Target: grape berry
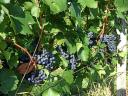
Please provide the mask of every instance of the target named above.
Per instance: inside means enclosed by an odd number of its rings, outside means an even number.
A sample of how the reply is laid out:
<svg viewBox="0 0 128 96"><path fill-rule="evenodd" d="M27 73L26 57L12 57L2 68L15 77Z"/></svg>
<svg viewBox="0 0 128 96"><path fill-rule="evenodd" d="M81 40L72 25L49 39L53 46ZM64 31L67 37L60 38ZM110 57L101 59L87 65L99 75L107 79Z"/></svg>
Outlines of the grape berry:
<svg viewBox="0 0 128 96"><path fill-rule="evenodd" d="M101 42L103 42L107 44L109 51L114 52L116 51L116 47L115 43L116 37L112 34L110 35L105 35L101 38Z"/></svg>
<svg viewBox="0 0 128 96"><path fill-rule="evenodd" d="M75 54L69 54L67 51L63 50L63 49L60 45L59 47L58 45L57 50L61 55L61 56L67 60L69 60L69 64L72 70L76 69L77 60L75 56Z"/></svg>
<svg viewBox="0 0 128 96"><path fill-rule="evenodd" d="M28 81L31 83L37 84L46 79L47 79L48 76L47 76L43 70L37 70L31 73L27 76L26 76Z"/></svg>
<svg viewBox="0 0 128 96"><path fill-rule="evenodd" d="M92 32L88 32L90 33L87 33L87 35L89 39L89 46L91 47L96 44L96 37L93 35L96 35Z"/></svg>
<svg viewBox="0 0 128 96"><path fill-rule="evenodd" d="M45 68L49 70L52 69L53 69L53 63L55 63L55 56L51 53L49 52L45 49L43 49L43 50L35 55L35 56L37 59L37 64L44 65Z"/></svg>

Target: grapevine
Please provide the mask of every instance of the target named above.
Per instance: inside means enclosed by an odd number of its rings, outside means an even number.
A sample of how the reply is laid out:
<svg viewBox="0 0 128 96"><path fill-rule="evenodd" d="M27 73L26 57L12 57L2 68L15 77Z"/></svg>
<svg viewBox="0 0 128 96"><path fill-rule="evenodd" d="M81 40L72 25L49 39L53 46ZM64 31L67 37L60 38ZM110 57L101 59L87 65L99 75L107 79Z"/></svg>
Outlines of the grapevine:
<svg viewBox="0 0 128 96"><path fill-rule="evenodd" d="M0 77L0 95L5 96L17 96L21 95L26 96L49 96L50 93L54 96L94 96L90 93L97 91L97 87L102 86L102 89L107 86L110 90L109 92L103 91L96 95L100 96L102 93L111 93L111 95L115 95L119 90L114 90L116 89L114 85L116 81L115 79L116 73L121 70L116 70L118 64L116 63L121 63L122 60L127 61L121 58L126 58L127 52L123 50L127 45L127 32L128 6L127 8L128 0L62 0L0 0Z"/></svg>

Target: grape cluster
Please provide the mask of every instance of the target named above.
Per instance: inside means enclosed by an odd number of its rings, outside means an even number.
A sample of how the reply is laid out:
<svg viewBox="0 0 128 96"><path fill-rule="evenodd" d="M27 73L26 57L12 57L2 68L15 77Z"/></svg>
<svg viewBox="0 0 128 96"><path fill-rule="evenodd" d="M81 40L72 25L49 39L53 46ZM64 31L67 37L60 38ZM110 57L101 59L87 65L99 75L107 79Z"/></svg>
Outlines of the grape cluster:
<svg viewBox="0 0 128 96"><path fill-rule="evenodd" d="M33 72L26 76L28 81L31 83L37 84L46 79L47 79L48 76L47 76L43 70L37 70Z"/></svg>
<svg viewBox="0 0 128 96"><path fill-rule="evenodd" d="M113 52L116 51L116 47L115 43L116 37L112 34L110 35L104 35L101 39L102 42L107 43L107 44L109 51Z"/></svg>
<svg viewBox="0 0 128 96"><path fill-rule="evenodd" d="M69 60L69 64L72 70L76 69L77 60L75 56L75 54L69 54L67 51L63 50L64 49L60 46L57 46L57 50L61 55L61 56L67 60Z"/></svg>
<svg viewBox="0 0 128 96"><path fill-rule="evenodd" d="M71 66L72 71L73 70L76 69L77 60L74 54L72 54L73 55L70 55L69 63Z"/></svg>
<svg viewBox="0 0 128 96"><path fill-rule="evenodd" d="M53 63L55 63L55 58L53 54L49 52L45 49L40 50L42 51L36 53L34 57L36 58L37 62L37 64L43 65L46 69L50 70L53 69ZM47 76L44 71L40 70L35 70L37 71L32 72L28 74L27 74L25 78L31 83L37 84L38 83L39 83L47 78ZM21 55L19 59L21 61L24 63L25 63L29 62L29 59L27 55Z"/></svg>
<svg viewBox="0 0 128 96"><path fill-rule="evenodd" d="M45 49L40 50L42 51L36 53L34 57L36 58L37 62L37 64L43 65L46 69L50 70L53 69L53 65L56 61L56 59L54 55L50 52ZM63 46L57 46L56 49L59 54L60 52L60 55L64 58L69 61L69 64L72 70L76 69L77 59L75 55L74 54L70 54L65 50L63 49L66 49L61 47ZM26 79L30 82L35 84L39 83L44 80L47 79L47 76L44 71L40 70L35 70L37 71L32 72L27 75L26 74ZM25 62L29 61L29 58L24 55L22 55L20 61L21 59L24 63Z"/></svg>
<svg viewBox="0 0 128 96"><path fill-rule="evenodd" d="M55 63L55 56L51 53L46 50L47 49L42 49L42 51L38 52L35 56L37 59L37 64L44 65L45 68L49 70L52 69L53 69L53 63Z"/></svg>
<svg viewBox="0 0 128 96"><path fill-rule="evenodd" d="M29 57L27 55L23 54L19 57L19 61L23 61L21 62L25 63L29 62Z"/></svg>
<svg viewBox="0 0 128 96"><path fill-rule="evenodd" d="M89 39L89 45L90 47L96 44L96 39L94 35L94 32L91 32L87 33L87 35Z"/></svg>
<svg viewBox="0 0 128 96"><path fill-rule="evenodd" d="M66 59L70 58L69 57L69 53L67 51L63 50L63 49L61 46L57 46L56 49L60 54L60 55Z"/></svg>

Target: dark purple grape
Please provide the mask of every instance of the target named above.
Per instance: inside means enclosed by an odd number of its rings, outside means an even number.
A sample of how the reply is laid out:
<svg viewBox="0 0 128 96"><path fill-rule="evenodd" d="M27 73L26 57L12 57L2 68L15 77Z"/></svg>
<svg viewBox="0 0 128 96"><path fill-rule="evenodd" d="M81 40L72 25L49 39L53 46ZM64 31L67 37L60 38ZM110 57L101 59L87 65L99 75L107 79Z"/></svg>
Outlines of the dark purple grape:
<svg viewBox="0 0 128 96"><path fill-rule="evenodd" d="M26 55L24 54L19 57L19 61L21 61L25 63L29 62L29 57Z"/></svg>
<svg viewBox="0 0 128 96"><path fill-rule="evenodd" d="M51 53L46 50L47 49L41 49L43 50L34 56L37 58L37 63L44 66L45 68L49 70L52 69L53 69L53 63L55 63L55 56Z"/></svg>
<svg viewBox="0 0 128 96"><path fill-rule="evenodd" d="M36 71L31 73L30 75L29 73L29 77L26 79L31 83L37 84L40 83L46 79L47 79L47 76L43 70L36 70Z"/></svg>
<svg viewBox="0 0 128 96"><path fill-rule="evenodd" d="M61 46L57 46L56 50L57 48L57 50L60 54L60 55L66 59L70 58L69 57L69 53L68 52L63 50Z"/></svg>
<svg viewBox="0 0 128 96"><path fill-rule="evenodd" d="M76 69L77 59L76 61L75 55L71 54L73 55L70 55L69 62L71 66L72 71L73 70Z"/></svg>
<svg viewBox="0 0 128 96"><path fill-rule="evenodd" d="M116 51L116 47L115 43L111 41L111 42L106 43L108 44L108 47L109 51L114 52Z"/></svg>
<svg viewBox="0 0 128 96"><path fill-rule="evenodd" d="M87 35L89 39L89 47L91 47L96 44L96 38L94 32L90 32L88 33L87 34Z"/></svg>
<svg viewBox="0 0 128 96"><path fill-rule="evenodd" d="M60 45L59 47L58 45L57 50L61 55L62 57L69 61L69 64L72 70L76 69L77 60L74 54L71 54L66 51L64 51Z"/></svg>
<svg viewBox="0 0 128 96"><path fill-rule="evenodd" d="M104 35L101 39L102 42L108 42L116 40L116 37L112 34L110 35Z"/></svg>
<svg viewBox="0 0 128 96"><path fill-rule="evenodd" d="M89 32L88 34L87 32L88 38L94 38L94 33L93 32Z"/></svg>
<svg viewBox="0 0 128 96"><path fill-rule="evenodd" d="M101 38L101 42L103 42L107 44L109 51L113 52L116 51L116 47L115 42L116 38L115 35L111 34L112 35L105 35Z"/></svg>

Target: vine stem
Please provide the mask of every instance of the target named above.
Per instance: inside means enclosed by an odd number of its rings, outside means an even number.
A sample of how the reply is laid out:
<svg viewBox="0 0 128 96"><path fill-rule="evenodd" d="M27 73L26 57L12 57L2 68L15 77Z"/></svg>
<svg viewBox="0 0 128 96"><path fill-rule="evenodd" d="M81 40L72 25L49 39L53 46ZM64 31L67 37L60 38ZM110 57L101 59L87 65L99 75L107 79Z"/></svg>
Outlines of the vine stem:
<svg viewBox="0 0 128 96"><path fill-rule="evenodd" d="M17 89L15 93L15 95L16 96L16 94L17 94L22 83L26 75L28 70L29 70L29 66L31 65L31 60L33 60L33 58L37 50L39 45L40 45L40 43L42 36L43 31L42 22L42 14L40 14L40 25L38 21L38 24L38 25L40 29L40 34L39 39L37 43L32 56L30 55L28 51L20 46L17 46L22 49L24 50L22 51L25 51L28 55L30 59L30 61L24 75L23 76L20 83L18 88ZM35 0L35 2L39 8L39 1L37 0ZM36 17L37 22L38 20ZM34 65L35 65L35 64L34 63Z"/></svg>
<svg viewBox="0 0 128 96"><path fill-rule="evenodd" d="M31 55L26 48L24 48L18 44L16 43L14 43L15 46L19 48L23 51L29 56L31 62L33 59Z"/></svg>

